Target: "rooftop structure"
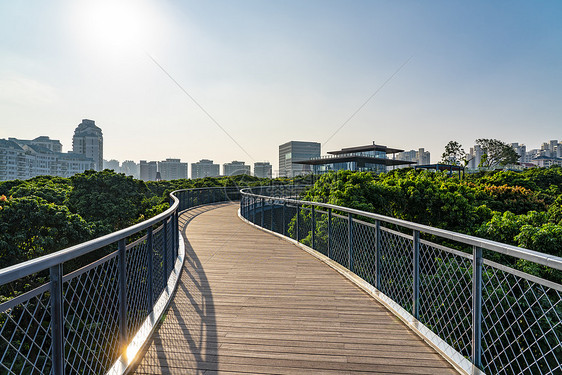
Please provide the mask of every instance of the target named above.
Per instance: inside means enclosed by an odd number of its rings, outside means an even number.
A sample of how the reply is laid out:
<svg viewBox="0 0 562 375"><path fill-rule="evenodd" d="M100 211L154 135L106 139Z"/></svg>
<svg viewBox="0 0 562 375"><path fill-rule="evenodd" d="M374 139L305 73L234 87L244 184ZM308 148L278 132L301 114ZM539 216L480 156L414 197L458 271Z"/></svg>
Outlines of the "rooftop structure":
<svg viewBox="0 0 562 375"><path fill-rule="evenodd" d="M333 171L343 170L362 171L369 171L378 173L385 172L389 166L411 165L416 163L412 161L402 160L396 160L394 154L404 151L400 149L391 148L381 145L377 145L373 143L372 145L344 148L338 151L330 151L328 156L318 157L294 162L298 164L313 166L313 174L321 174ZM388 159L387 154L393 154L393 159Z"/></svg>

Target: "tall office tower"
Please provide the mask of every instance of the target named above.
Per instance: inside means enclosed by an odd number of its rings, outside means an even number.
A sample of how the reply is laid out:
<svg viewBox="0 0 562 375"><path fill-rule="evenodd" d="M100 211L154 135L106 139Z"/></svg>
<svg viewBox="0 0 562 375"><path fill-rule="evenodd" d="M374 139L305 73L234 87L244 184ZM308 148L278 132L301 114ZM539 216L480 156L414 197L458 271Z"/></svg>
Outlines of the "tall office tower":
<svg viewBox="0 0 562 375"><path fill-rule="evenodd" d="M73 138L73 153L82 154L94 160L94 169L100 172L103 168L103 141L102 130L95 125L95 121L86 119L83 119L82 121L75 130Z"/></svg>
<svg viewBox="0 0 562 375"><path fill-rule="evenodd" d="M311 165L304 165L294 164L294 162L308 160L308 159L320 157L321 151L321 144L317 142L291 141L279 146L279 177L293 177L299 175L312 173Z"/></svg>
<svg viewBox="0 0 562 375"><path fill-rule="evenodd" d="M152 161L148 162L145 160L140 160L140 164L139 168L140 172L140 179L144 181L155 181L157 178L157 163L156 161Z"/></svg>
<svg viewBox="0 0 562 375"><path fill-rule="evenodd" d="M162 180L166 180L187 179L188 173L188 163L182 163L180 159L173 159L169 158L164 161L158 162L158 171L160 174Z"/></svg>
<svg viewBox="0 0 562 375"><path fill-rule="evenodd" d="M232 161L231 163L227 163L223 164L223 175L226 176L241 175L243 174L250 175L250 167L249 165L245 165L245 162L237 161Z"/></svg>
<svg viewBox="0 0 562 375"><path fill-rule="evenodd" d="M272 178L272 167L270 163L268 162L255 162L254 165L254 175L255 177L264 178Z"/></svg>
<svg viewBox="0 0 562 375"><path fill-rule="evenodd" d="M206 159L202 159L196 163L191 163L191 178L194 179L208 177L218 177L220 174L220 164L214 164L212 160Z"/></svg>

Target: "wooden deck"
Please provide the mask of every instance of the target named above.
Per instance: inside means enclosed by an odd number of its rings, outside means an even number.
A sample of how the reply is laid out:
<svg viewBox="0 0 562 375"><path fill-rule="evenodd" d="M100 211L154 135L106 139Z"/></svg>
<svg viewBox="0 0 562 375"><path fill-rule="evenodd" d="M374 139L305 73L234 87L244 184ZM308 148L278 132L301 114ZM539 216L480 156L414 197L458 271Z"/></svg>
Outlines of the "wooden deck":
<svg viewBox="0 0 562 375"><path fill-rule="evenodd" d="M183 215L180 222L187 237L186 261L176 295L162 324L154 335L136 369L136 374L232 374L236 373L269 374L457 374L453 367L376 301L330 267L288 242L245 224L237 216L237 204L224 204L194 209Z"/></svg>

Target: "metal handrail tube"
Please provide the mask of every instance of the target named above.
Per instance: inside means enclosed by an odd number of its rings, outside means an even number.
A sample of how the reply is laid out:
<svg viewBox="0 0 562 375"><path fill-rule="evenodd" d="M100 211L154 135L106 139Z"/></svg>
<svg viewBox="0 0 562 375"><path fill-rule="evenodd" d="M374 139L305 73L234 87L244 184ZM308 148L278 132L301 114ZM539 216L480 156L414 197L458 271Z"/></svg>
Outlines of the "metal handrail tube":
<svg viewBox="0 0 562 375"><path fill-rule="evenodd" d="M0 285L2 285L23 277L42 271L58 264L66 262L99 249L105 246L126 238L157 223L173 214L179 205L179 199L173 196L174 204L166 211L154 217L142 222L129 227L103 236L53 253L8 267L0 270Z"/></svg>
<svg viewBox="0 0 562 375"><path fill-rule="evenodd" d="M441 353L462 372L468 374L499 373L521 373L554 374L562 369L562 285L483 258L483 250L511 256L562 271L562 258L489 240L345 207L284 197L263 196L261 187L258 191L244 188L241 192L241 205L260 200L262 214L266 209L273 216L276 210L283 209L282 231L270 230L298 244L327 263L385 304L410 327ZM468 253L420 238L422 233L472 246L472 252ZM255 205L240 213L247 222L257 209ZM291 207L295 214L285 215L286 207ZM320 214L321 226L316 221L316 214Z"/></svg>
<svg viewBox="0 0 562 375"><path fill-rule="evenodd" d="M50 372L55 375L85 371L121 374L127 371L140 347L146 343L175 291L185 253L178 229L178 212L196 206L239 198L239 189L235 187L182 189L170 193L170 208L156 216L129 227L39 258L24 262L0 270L0 287L49 269L50 277L39 286L1 303L0 338L0 373L39 373ZM117 250L63 276L63 264L109 245L115 246ZM127 244L128 239L139 237L140 232L141 237Z"/></svg>
<svg viewBox="0 0 562 375"><path fill-rule="evenodd" d="M559 270L562 270L562 257L547 254L536 251L477 237L428 226L369 212L359 210L325 203L307 201L281 197L275 197L281 201L298 205L306 205L326 208L381 221L421 232L438 236L443 238L486 249L495 251L505 255L516 257ZM266 196L252 193L249 189L241 189L242 195L250 195L256 198L266 198Z"/></svg>

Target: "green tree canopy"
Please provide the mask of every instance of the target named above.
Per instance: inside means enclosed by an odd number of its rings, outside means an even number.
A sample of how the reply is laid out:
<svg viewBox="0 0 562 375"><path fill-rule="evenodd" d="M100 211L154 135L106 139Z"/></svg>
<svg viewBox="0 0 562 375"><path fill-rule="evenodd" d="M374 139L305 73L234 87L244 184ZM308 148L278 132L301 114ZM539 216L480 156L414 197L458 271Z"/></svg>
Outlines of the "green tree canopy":
<svg viewBox="0 0 562 375"><path fill-rule="evenodd" d="M108 170L97 172L89 170L83 173L74 175L71 179L73 188L68 197L67 204L70 210L78 214L87 221L96 223L105 227L110 231L120 229L132 224L146 209L145 201L148 191L144 181L135 180L131 177Z"/></svg>
<svg viewBox="0 0 562 375"><path fill-rule="evenodd" d="M504 142L496 139L477 139L476 144L480 146L484 151L484 155L483 155L479 166L490 168L512 164L518 164L519 156L511 146Z"/></svg>
<svg viewBox="0 0 562 375"><path fill-rule="evenodd" d="M92 233L91 226L78 215L70 212L67 207L54 204L36 196L17 198L7 198L3 195L0 201L0 268L4 267L50 253L90 239Z"/></svg>
<svg viewBox="0 0 562 375"><path fill-rule="evenodd" d="M459 143L455 141L450 141L445 147L445 149L441 157L440 163L450 165L454 165L463 166L467 164L467 157L465 151Z"/></svg>

